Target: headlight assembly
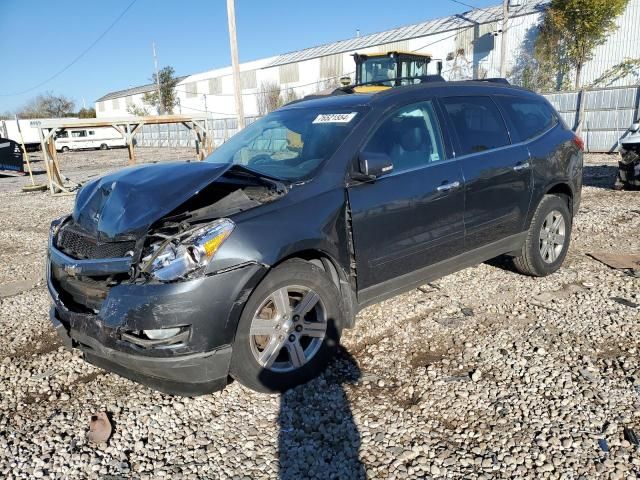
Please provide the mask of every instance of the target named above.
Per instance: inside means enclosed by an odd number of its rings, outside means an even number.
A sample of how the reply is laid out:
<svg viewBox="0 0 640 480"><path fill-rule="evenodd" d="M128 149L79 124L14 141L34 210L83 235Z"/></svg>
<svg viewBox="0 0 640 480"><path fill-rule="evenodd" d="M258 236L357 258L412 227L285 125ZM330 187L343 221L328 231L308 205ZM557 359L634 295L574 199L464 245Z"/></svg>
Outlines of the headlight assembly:
<svg viewBox="0 0 640 480"><path fill-rule="evenodd" d="M203 271L223 243L233 230L236 225L229 219L224 218L156 242L152 243L142 260L141 273L149 274L155 279L166 282L180 279L188 275L194 276Z"/></svg>

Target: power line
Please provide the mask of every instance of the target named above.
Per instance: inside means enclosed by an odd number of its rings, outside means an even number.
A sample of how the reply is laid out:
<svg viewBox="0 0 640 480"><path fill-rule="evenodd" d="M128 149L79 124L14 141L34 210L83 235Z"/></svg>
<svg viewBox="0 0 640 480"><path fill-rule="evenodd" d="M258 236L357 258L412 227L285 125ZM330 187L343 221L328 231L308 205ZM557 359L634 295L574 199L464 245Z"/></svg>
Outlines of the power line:
<svg viewBox="0 0 640 480"><path fill-rule="evenodd" d="M38 84L25 90L8 94L0 94L2 97L22 95L37 89L59 76L70 68L82 58L106 35L119 21L136 2L138 0L132 0L131 2L109 26L103 31L101 35L68 64L50 77Z"/></svg>
<svg viewBox="0 0 640 480"><path fill-rule="evenodd" d="M471 8L475 10L480 10L493 15L495 13L485 9L457 0L449 0L451 1L458 4Z"/></svg>

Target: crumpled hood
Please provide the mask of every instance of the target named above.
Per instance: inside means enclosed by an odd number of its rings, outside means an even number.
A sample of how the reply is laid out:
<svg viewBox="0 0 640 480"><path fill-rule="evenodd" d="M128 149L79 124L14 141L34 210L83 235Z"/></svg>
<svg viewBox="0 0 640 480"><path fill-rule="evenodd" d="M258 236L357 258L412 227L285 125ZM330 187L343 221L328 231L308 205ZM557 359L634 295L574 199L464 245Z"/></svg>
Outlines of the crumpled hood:
<svg viewBox="0 0 640 480"><path fill-rule="evenodd" d="M172 211L218 178L230 168L231 164L219 164L203 162L167 162L167 163L143 165L123 169L90 182L81 189L77 196L73 216L75 222L101 240L110 240L123 235L137 235L146 231L154 222Z"/></svg>

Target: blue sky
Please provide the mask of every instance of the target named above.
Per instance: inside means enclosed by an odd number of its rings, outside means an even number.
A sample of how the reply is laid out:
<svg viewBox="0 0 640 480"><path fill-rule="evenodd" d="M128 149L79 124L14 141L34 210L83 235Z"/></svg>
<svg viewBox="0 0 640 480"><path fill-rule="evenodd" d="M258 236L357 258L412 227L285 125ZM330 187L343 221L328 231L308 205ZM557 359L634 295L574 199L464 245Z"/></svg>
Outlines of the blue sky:
<svg viewBox="0 0 640 480"><path fill-rule="evenodd" d="M18 108L35 95L49 91L71 97L81 106L83 98L88 106L92 106L95 99L110 91L148 83L153 69L151 42L156 42L160 67L171 64L178 75L196 73L230 64L225 0L138 0L112 29L80 60L54 80L28 93L12 95L38 85L70 62L100 36L133 0L57 0L53 2L42 0L0 0L0 26L2 74L0 78L0 113ZM465 6L450 0L366 0L236 0L236 10L240 61L246 61L352 37L357 29L366 34L468 10ZM463 0L468 4L482 8L498 4L499 0Z"/></svg>

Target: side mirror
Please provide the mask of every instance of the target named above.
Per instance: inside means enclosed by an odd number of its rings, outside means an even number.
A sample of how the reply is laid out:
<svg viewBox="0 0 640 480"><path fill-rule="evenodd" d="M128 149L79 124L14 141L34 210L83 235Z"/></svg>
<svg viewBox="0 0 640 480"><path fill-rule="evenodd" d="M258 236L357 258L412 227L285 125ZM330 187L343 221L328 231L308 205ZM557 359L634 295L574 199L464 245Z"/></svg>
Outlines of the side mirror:
<svg viewBox="0 0 640 480"><path fill-rule="evenodd" d="M359 173L366 179L371 180L392 172L393 170L393 164L390 157L384 153L361 152L358 159Z"/></svg>
<svg viewBox="0 0 640 480"><path fill-rule="evenodd" d="M344 77L340 77L339 81L342 86L347 86L351 84L351 80L350 76L342 76Z"/></svg>
<svg viewBox="0 0 640 480"><path fill-rule="evenodd" d="M637 132L639 129L640 131L640 122L635 122L630 126L629 130L632 132Z"/></svg>

